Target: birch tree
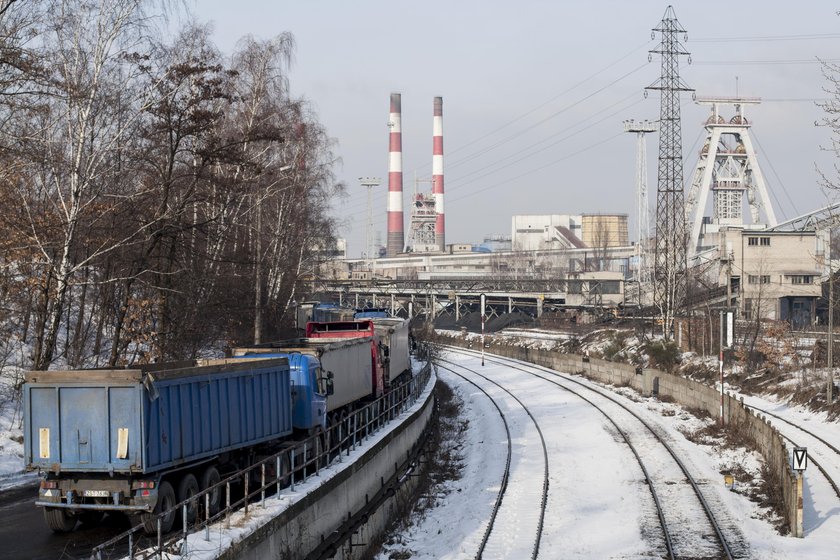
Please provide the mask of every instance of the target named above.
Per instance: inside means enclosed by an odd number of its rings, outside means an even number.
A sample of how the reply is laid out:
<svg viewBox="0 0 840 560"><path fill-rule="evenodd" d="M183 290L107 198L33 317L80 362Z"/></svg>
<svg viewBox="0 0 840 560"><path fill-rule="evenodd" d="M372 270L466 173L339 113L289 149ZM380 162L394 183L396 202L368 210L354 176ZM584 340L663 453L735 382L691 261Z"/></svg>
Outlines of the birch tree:
<svg viewBox="0 0 840 560"><path fill-rule="evenodd" d="M101 255L119 246L122 241L109 235L90 246L83 236L85 224L94 224L114 204L108 197L115 164L115 155L133 123L119 118L114 110L116 100L129 104L142 102L140 98L125 100L126 94L133 91L134 76L127 72L124 55L143 41L142 1L138 0L51 0L44 4L49 17L44 20L38 49L41 71L30 76L30 91L17 111L16 134L9 144L21 160L21 174L26 178L18 184L19 203L29 220L28 239L39 255L39 265L53 284L44 293L43 312L37 329L33 360L33 368L44 369L53 361L62 318L65 314L69 289L77 273Z"/></svg>

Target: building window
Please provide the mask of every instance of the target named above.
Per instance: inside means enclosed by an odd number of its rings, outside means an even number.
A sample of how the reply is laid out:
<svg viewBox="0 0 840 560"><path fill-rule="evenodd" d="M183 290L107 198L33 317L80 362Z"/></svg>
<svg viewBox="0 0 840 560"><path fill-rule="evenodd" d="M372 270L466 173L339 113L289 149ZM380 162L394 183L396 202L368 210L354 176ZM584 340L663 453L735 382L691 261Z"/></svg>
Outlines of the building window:
<svg viewBox="0 0 840 560"><path fill-rule="evenodd" d="M749 298L744 298L744 305L743 309L742 316L746 321L752 319L752 310L753 304L752 306L753 301Z"/></svg>
<svg viewBox="0 0 840 560"><path fill-rule="evenodd" d="M760 240L760 245L763 246L770 246L770 238L768 237L761 237Z"/></svg>
<svg viewBox="0 0 840 560"><path fill-rule="evenodd" d="M812 275L791 275L791 284L812 284Z"/></svg>
<svg viewBox="0 0 840 560"><path fill-rule="evenodd" d="M748 275L748 284L770 284L770 275Z"/></svg>
<svg viewBox="0 0 840 560"><path fill-rule="evenodd" d="M748 245L751 246L757 246L758 244L758 237L749 237L748 240Z"/></svg>
<svg viewBox="0 0 840 560"><path fill-rule="evenodd" d="M770 237L748 237L748 246L770 246Z"/></svg>

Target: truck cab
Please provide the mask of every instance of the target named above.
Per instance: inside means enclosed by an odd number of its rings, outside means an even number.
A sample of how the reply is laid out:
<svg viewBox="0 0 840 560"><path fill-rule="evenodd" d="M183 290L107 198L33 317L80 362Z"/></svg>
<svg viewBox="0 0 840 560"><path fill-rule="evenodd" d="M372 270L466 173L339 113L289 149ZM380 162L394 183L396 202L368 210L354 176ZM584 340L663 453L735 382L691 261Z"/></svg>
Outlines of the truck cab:
<svg viewBox="0 0 840 560"><path fill-rule="evenodd" d="M325 431L327 427L327 400L333 380L322 370L320 360L315 356L298 353L262 353L254 352L241 355L236 358L249 359L288 358L290 368L292 391L292 421L295 429L311 431L319 426Z"/></svg>

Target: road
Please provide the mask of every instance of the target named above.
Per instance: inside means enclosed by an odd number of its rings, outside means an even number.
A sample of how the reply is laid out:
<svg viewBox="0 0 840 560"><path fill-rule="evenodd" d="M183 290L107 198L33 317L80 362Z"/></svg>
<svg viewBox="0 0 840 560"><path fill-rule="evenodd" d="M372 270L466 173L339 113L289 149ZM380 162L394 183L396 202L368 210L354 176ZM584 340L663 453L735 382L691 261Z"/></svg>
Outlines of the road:
<svg viewBox="0 0 840 560"><path fill-rule="evenodd" d="M99 527L86 527L80 524L74 532L67 534L55 534L46 526L41 509L33 505L38 490L36 485L27 485L0 492L0 517L3 521L0 525L0 560L12 560L29 559L33 560L80 559L88 559L92 548L127 528L127 522L117 517L106 517Z"/></svg>

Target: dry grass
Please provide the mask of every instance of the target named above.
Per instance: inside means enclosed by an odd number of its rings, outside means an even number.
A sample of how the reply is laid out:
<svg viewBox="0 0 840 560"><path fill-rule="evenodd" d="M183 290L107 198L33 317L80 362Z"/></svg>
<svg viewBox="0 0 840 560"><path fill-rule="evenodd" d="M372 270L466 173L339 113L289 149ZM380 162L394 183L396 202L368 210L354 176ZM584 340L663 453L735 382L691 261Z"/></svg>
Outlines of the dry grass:
<svg viewBox="0 0 840 560"><path fill-rule="evenodd" d="M444 483L460 479L463 466L461 451L464 433L469 427L469 422L458 417L463 404L449 386L439 380L435 387L436 409L426 446L424 459L426 463L415 491L400 503L382 541L391 548L388 558L392 560L407 560L413 555L409 548L405 548L401 535L413 521L423 519L429 510L435 506L448 492ZM364 558L373 558L382 551L373 546Z"/></svg>

